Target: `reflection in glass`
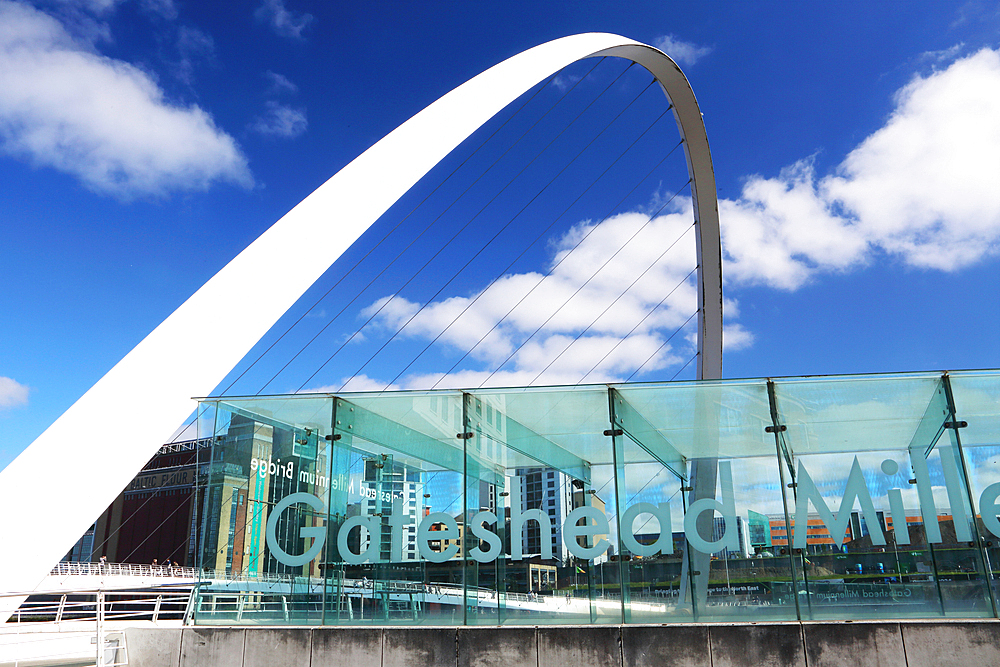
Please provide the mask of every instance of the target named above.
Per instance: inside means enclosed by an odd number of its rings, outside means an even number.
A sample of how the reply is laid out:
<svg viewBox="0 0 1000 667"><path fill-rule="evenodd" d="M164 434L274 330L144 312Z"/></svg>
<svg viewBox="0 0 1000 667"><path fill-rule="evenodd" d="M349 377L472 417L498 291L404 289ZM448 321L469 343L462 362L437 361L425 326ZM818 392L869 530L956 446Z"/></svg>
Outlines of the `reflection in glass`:
<svg viewBox="0 0 1000 667"><path fill-rule="evenodd" d="M199 411L200 435L213 441L199 461L200 563L202 574L194 612L197 623L377 624L579 624L854 618L995 617L1000 533L1000 375L967 373L569 387L205 399Z"/></svg>

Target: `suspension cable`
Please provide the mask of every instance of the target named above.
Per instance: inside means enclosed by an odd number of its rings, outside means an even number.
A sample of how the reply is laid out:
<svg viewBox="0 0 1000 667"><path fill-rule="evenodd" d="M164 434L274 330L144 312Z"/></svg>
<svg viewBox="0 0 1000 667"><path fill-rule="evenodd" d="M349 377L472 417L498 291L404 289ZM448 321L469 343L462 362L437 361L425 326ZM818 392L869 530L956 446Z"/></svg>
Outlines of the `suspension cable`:
<svg viewBox="0 0 1000 667"><path fill-rule="evenodd" d="M691 182L691 178L653 214L647 220L632 236L597 268L586 281L579 286L550 316L523 341L511 353L489 376L480 383L479 389L494 376L521 348L544 328L569 302L627 246L633 241L640 232L648 226L657 215L679 195L683 188L689 186Z"/></svg>
<svg viewBox="0 0 1000 667"><path fill-rule="evenodd" d="M656 311L667 299L697 271L698 267L696 265L685 277L678 285L661 299L656 305L652 307L634 327L622 338L613 346L611 350L600 359L576 384L583 384L584 380L602 363ZM687 321L690 321L690 316Z"/></svg>
<svg viewBox="0 0 1000 667"><path fill-rule="evenodd" d="M588 192L607 174L610 169L622 159L626 153L646 135L673 106L670 105L627 147L588 186L557 216L500 272L491 280L489 284L471 299L459 314L418 353L389 383L383 391L394 383L425 353L497 282L561 219Z"/></svg>
<svg viewBox="0 0 1000 667"><path fill-rule="evenodd" d="M369 288L404 254L465 195L483 178L536 126L557 106L563 101L566 97L579 83L579 80L570 88L540 117L488 167L454 199L447 207L425 226L423 230L415 237L388 263L335 315L280 368L258 391L258 395L272 382L303 352L323 333ZM592 72L603 59L592 67L584 78ZM503 126L491 134L487 141L497 134ZM421 204L428 199L430 195L422 200ZM535 93L536 96L544 86ZM507 122L515 116L511 115ZM453 174L459 169L457 168L451 173ZM394 229L399 227L401 220ZM444 183L442 182L435 191ZM518 110L522 109L524 104ZM485 141L480 148L486 143Z"/></svg>
<svg viewBox="0 0 1000 667"><path fill-rule="evenodd" d="M299 391L314 378L326 365L377 316L400 291L405 288L431 263L495 200L512 185L514 181L552 145L565 131L631 67L631 65L624 70L582 111L551 141L543 148L513 177L471 218L464 223L455 234L438 249L388 300L384 303L348 338L333 352L321 366L300 385ZM448 210L444 210L441 215Z"/></svg>
<svg viewBox="0 0 1000 667"><path fill-rule="evenodd" d="M556 78L558 72L551 77L530 96L506 119L469 154L419 202L388 231L331 286L325 293L315 300L309 308L290 325L235 378L221 393L223 395L230 389L243 377L311 312L365 260L426 202L505 127L517 116L526 105L530 102Z"/></svg>
<svg viewBox="0 0 1000 667"><path fill-rule="evenodd" d="M640 96L652 85L652 81L646 87L635 96L631 102L606 124L604 128L587 143L554 177L544 186L512 217L483 245L465 263L465 264L456 271L449 280L442 284L436 292L430 297L412 314L406 322L401 325L351 377L355 377L390 343L427 307L470 265L491 245L493 241L497 238L533 203L572 165L586 152L593 143L608 130L621 115L625 113ZM409 362L405 368L387 385L386 389L421 356L444 332L443 330L438 336L434 338L428 346ZM579 118L579 114L566 128L543 149L543 152L567 129ZM532 240L515 259L514 262L526 253L529 248L535 243ZM506 268L488 284L491 285L501 278L506 271ZM544 234L560 218L557 218L541 233ZM460 317L468 308L468 306L457 316ZM584 191L588 191L593 184L592 182ZM472 218L475 219L479 215L478 213ZM397 295L394 295L389 300L390 301ZM387 301L383 306L389 305Z"/></svg>
<svg viewBox="0 0 1000 667"><path fill-rule="evenodd" d="M522 302L526 299L580 246L600 224L610 218L612 214L654 171L684 143L682 139L655 165L650 169L648 173L633 186L631 190L622 197L618 202L613 205L597 224L593 225L573 247L549 269L545 275L511 308L467 351L457 360L447 372L432 385L431 389L435 388L449 375L491 334L505 321Z"/></svg>
<svg viewBox="0 0 1000 667"><path fill-rule="evenodd" d="M665 340L637 369L624 381L628 382L659 353L662 348L669 343L671 339L675 336L700 312L697 310L689 316L686 321L677 328L672 335ZM687 363L679 369L678 373L682 370L691 362L690 358ZM671 379L671 380L677 377L677 372Z"/></svg>
<svg viewBox="0 0 1000 667"><path fill-rule="evenodd" d="M617 302L669 252L690 230L694 228L693 222L692 225L688 226L681 235L670 244L651 265L644 270L640 275L633 280L631 284L627 287L573 340L542 369L528 384L532 385L576 342L586 334ZM668 295L671 294L687 281L687 276L672 289Z"/></svg>

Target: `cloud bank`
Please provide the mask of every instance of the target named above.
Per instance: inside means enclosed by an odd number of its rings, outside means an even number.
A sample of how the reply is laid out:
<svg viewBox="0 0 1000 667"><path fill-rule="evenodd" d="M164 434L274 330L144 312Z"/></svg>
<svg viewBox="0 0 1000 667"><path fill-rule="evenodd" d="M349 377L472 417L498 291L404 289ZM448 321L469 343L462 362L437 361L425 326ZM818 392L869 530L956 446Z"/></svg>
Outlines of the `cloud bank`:
<svg viewBox="0 0 1000 667"><path fill-rule="evenodd" d="M700 46L693 43L684 41L671 34L656 38L654 42L654 46L672 58L677 64L690 66L695 64L699 60L710 53L713 47Z"/></svg>
<svg viewBox="0 0 1000 667"><path fill-rule="evenodd" d="M764 284L783 289L796 289L818 273L850 270L886 255L915 268L956 271L997 253L1000 236L1000 199L997 195L1000 168L1000 52L984 49L927 76L918 76L895 95L895 108L884 125L853 149L831 175L817 177L811 160L805 159L783 170L777 177L752 176L745 182L740 199L720 201L726 281L737 284Z"/></svg>
<svg viewBox="0 0 1000 667"><path fill-rule="evenodd" d="M284 0L263 0L262 4L257 9L254 15L257 20L268 24L277 35L295 39L304 39L303 32L314 18L311 14L290 10L285 5Z"/></svg>
<svg viewBox="0 0 1000 667"><path fill-rule="evenodd" d="M622 213L599 223L591 221L579 223L554 242L552 258L545 271L506 275L476 294L422 305L399 296L387 296L375 302L363 312L376 326L393 332L401 328L403 336L438 340L462 352L470 350L470 358L492 368L509 360L502 371L488 380L489 385L565 383L606 380L626 376L634 369L656 370L688 360L690 345L682 333L669 345L665 338L685 325L696 308L697 298L694 280L694 237L689 203L684 202L671 212L653 217L641 212ZM484 382L491 372L467 371L443 381L448 385ZM409 377L404 386L429 386L441 376Z"/></svg>
<svg viewBox="0 0 1000 667"><path fill-rule="evenodd" d="M253 130L265 136L288 138L294 138L304 133L307 128L307 118L304 110L295 108L273 101L267 101L265 105L265 113L258 117L252 126Z"/></svg>
<svg viewBox="0 0 1000 667"><path fill-rule="evenodd" d="M773 177L753 176L745 181L740 198L720 200L726 287L759 284L785 290L797 289L819 274L854 270L882 257L919 269L955 271L995 254L1000 244L1000 122L1000 52L984 49L927 75L917 77L895 94L894 109L882 127L856 146L829 175L817 176L812 159L799 160ZM374 316L373 325L408 337L441 342L465 353L484 370L461 370L453 374L405 375L399 383L402 387L453 386L508 385L591 382L623 379L640 366L644 372L676 368L689 361L695 345L690 327L667 342L696 308L696 287L687 275L694 265L694 244L688 203L651 221L642 212L622 213L599 224L585 220L555 241L552 260L543 273L508 274L476 294L422 304L391 294L370 305L362 315ZM726 300L725 346L731 350L750 346L753 334L738 324L737 302ZM365 376L358 386L375 387L380 381ZM676 241L676 247L661 258L659 253ZM491 372L510 357L500 372Z"/></svg>
<svg viewBox="0 0 1000 667"><path fill-rule="evenodd" d="M26 405L28 401L29 391L28 387L19 383L12 378L0 376L0 409L5 409L19 406Z"/></svg>
<svg viewBox="0 0 1000 667"><path fill-rule="evenodd" d="M216 125L209 114L196 105L185 106L169 102L151 75L125 62L100 56L89 43L73 37L58 20L28 5L10 0L0 0L0 113L0 152L77 176L89 189L126 199L146 195L156 196L179 190L203 190L220 181L250 187L254 183L245 157L234 139Z"/></svg>

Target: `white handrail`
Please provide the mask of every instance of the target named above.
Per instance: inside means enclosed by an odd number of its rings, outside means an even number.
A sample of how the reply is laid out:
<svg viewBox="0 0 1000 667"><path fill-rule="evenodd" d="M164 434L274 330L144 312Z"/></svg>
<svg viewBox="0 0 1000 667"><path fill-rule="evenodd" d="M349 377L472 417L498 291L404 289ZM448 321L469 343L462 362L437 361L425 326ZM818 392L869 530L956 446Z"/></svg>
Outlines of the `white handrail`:
<svg viewBox="0 0 1000 667"><path fill-rule="evenodd" d="M170 577L195 581L202 580L285 582L299 577L295 575L268 573L260 573L242 570L238 571L206 569L182 566L121 563L76 562L59 562L50 572L50 576L122 576L145 577Z"/></svg>
<svg viewBox="0 0 1000 667"><path fill-rule="evenodd" d="M107 590L95 589L75 591L35 591L31 595L37 597L53 597L58 596L58 600L27 601L20 605L7 624L0 625L0 630L12 624L16 625L46 623L60 623L66 621L97 621L145 620L155 622L165 618L182 619L189 606L193 587L176 587L178 588ZM1 593L0 598L24 597L24 594Z"/></svg>

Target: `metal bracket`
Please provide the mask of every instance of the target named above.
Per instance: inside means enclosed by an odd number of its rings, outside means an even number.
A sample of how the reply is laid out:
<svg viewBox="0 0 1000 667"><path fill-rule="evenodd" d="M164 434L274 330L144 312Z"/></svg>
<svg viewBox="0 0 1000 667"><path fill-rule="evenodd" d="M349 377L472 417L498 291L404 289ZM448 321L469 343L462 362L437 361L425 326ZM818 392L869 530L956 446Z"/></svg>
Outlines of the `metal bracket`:
<svg viewBox="0 0 1000 667"><path fill-rule="evenodd" d="M331 442L340 440L343 436L340 434L330 434L325 436L325 440Z"/></svg>
<svg viewBox="0 0 1000 667"><path fill-rule="evenodd" d="M607 436L615 437L622 436L624 432L622 429L616 429L609 429L604 431L602 435Z"/></svg>
<svg viewBox="0 0 1000 667"><path fill-rule="evenodd" d="M456 434L456 438L463 440L467 440L473 438L474 434L473 432L463 432L465 433L460 433Z"/></svg>
<svg viewBox="0 0 1000 667"><path fill-rule="evenodd" d="M953 421L944 422L943 426L947 429L956 429L964 428L968 426L968 422L964 421Z"/></svg>
<svg viewBox="0 0 1000 667"><path fill-rule="evenodd" d="M765 427L765 432L769 433L784 432L788 429L786 425L779 425L776 427L772 425Z"/></svg>

